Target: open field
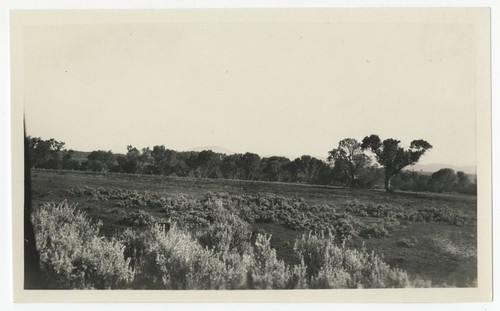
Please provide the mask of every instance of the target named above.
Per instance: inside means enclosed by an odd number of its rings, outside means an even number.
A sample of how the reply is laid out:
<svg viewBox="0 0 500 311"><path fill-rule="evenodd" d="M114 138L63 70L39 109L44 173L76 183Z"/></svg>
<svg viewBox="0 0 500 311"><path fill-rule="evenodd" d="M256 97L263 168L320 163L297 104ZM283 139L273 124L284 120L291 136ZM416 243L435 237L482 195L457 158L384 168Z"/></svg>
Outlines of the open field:
<svg viewBox="0 0 500 311"><path fill-rule="evenodd" d="M32 170L32 201L34 210L48 202L59 202L66 200L70 203L77 203L78 208L94 219L102 221L101 233L109 237L118 236L125 228L143 225L139 220L152 216L155 222L162 223L170 219L199 237L203 237L203 231L210 226L211 220L206 208L211 202L220 202L221 206L236 213L250 225L252 232L272 234L271 247L276 249L278 258L291 265L301 263L293 249L295 240L308 231L333 231L337 243L347 248L365 249L369 252L373 251L392 267L406 271L410 277L433 281L431 286L475 286L477 274L476 196L417 193L394 193L294 184L225 180L176 178L146 175L131 175L104 173L78 173L66 171Z"/></svg>

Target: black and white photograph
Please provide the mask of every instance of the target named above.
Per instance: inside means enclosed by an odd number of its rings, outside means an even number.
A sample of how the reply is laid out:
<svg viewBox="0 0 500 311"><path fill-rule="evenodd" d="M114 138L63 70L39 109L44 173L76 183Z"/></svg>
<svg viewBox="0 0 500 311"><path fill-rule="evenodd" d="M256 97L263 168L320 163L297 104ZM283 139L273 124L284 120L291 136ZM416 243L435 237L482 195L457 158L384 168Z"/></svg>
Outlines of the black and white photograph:
<svg viewBox="0 0 500 311"><path fill-rule="evenodd" d="M33 292L36 299L60 289L97 297L122 293L124 300L164 293L173 298L195 292L222 300L254 299L254 294L299 299L297 295L326 295L318 300L342 299L364 301L356 295L365 293L375 300L400 301L426 300L434 291L447 290L432 301L491 300L491 159L490 12L488 8L449 8L211 9L187 10L11 11L12 145L17 154L12 187L21 192L13 197L14 236L15 282L20 299ZM382 296L370 290L385 289Z"/></svg>

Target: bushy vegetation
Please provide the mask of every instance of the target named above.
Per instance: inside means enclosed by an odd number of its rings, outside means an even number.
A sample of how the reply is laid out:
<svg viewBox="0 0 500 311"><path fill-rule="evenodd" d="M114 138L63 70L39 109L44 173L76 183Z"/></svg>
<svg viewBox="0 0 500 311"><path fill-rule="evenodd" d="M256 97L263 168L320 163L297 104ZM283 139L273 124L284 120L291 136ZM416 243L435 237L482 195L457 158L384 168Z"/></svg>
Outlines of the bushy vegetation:
<svg viewBox="0 0 500 311"><path fill-rule="evenodd" d="M86 217L84 213L77 210L75 206L65 201L59 204L47 203L33 213L32 220L36 236L37 248L40 254L41 267L44 273L45 278L44 282L48 288L61 289L67 288L96 289L123 288L133 279L133 272L128 264L130 260L123 256L124 246L114 239L103 239L99 234L100 223L94 223Z"/></svg>
<svg viewBox="0 0 500 311"><path fill-rule="evenodd" d="M132 286L136 288L169 289L221 289L225 281L225 264L217 258L212 251L204 248L188 234L181 231L173 225L167 233L160 226L155 225L140 234L128 230L123 237L123 243L126 247L127 254L136 254L134 260L135 278Z"/></svg>
<svg viewBox="0 0 500 311"><path fill-rule="evenodd" d="M306 279L310 288L375 288L406 287L412 285L408 276L405 272L398 269L392 269L385 263L375 253L370 252L347 249L339 247L333 243L331 237L305 234L295 243L294 249L299 255L306 268Z"/></svg>
<svg viewBox="0 0 500 311"><path fill-rule="evenodd" d="M231 196L223 193L216 194L208 192L203 199L197 199L191 196L183 195L177 195L166 197L151 193L99 187L97 188L85 187L81 189L70 189L67 193L78 196L87 196L87 200L115 200L115 207L142 207L161 208L172 221L176 222L184 228L192 229L197 228L208 228L208 230L223 230L223 228L215 228L213 223L239 222L243 221L251 223L271 223L280 224L291 229L302 231L309 231L326 234L330 233L334 234L340 243L350 239L356 235L358 225L353 217L347 213L338 213L335 205L310 205L301 198L295 197L252 195ZM225 221L216 221L221 217L225 217ZM238 219L231 219L237 215Z"/></svg>
<svg viewBox="0 0 500 311"><path fill-rule="evenodd" d="M294 250L301 263L293 265L287 264L277 256L275 249L271 247L271 235L253 234L247 222L238 214L234 213L235 205L214 196L208 196L206 206L208 218L207 224L194 230L183 229L173 223L168 229L152 221L141 221L149 218L144 210L124 217L128 227L114 237L106 238L99 233L99 223L94 223L82 212L65 201L60 204L45 203L35 211L32 218L36 234L37 246L41 256L41 263L46 282L47 288L137 288L160 289L258 289L403 287L414 285L405 272L391 268L376 255L363 250L352 250L338 245L333 234L305 234L295 241ZM118 191L106 190L109 196L115 196L127 200L122 194L117 195Z"/></svg>
<svg viewBox="0 0 500 311"><path fill-rule="evenodd" d="M211 222L203 232L199 235L198 239L202 245L211 249L218 253L228 254L232 251L236 251L240 254L246 253L250 248L250 242L252 234L249 224L243 220L236 214L224 209L220 201L216 201L212 203L213 205L213 209L210 214L210 218Z"/></svg>
<svg viewBox="0 0 500 311"><path fill-rule="evenodd" d="M346 211L360 216L368 216L380 218L405 220L414 221L423 221L427 222L431 221L444 222L456 225L475 225L475 219L468 215L457 210L454 210L449 207L424 207L416 209L406 208L402 206L397 206L390 204L376 204L372 202L367 203L356 200L346 201L345 208Z"/></svg>
<svg viewBox="0 0 500 311"><path fill-rule="evenodd" d="M416 237L413 237L409 238L403 238L400 240L399 240L397 244L402 247L409 248L413 248L417 246L418 244L418 240Z"/></svg>
<svg viewBox="0 0 500 311"><path fill-rule="evenodd" d="M164 219L169 218L182 228L193 231L198 230L198 235L203 245L219 251L233 247L252 233L247 223L268 223L279 224L299 232L312 232L316 234L331 234L337 242L341 244L358 236L366 239L388 237L394 231L404 227L399 221L436 222L443 222L458 226L465 225L475 225L475 217L446 206L413 208L401 205L368 203L357 200L349 200L340 208L332 204L310 205L301 198L269 195L230 195L222 193L207 193L201 200L187 195L174 195L166 197L153 193L98 187L99 188L85 187L81 189L69 189L68 193L78 196L86 196L89 201L99 200L103 201L114 200L115 207L126 207L133 208L142 207L162 210L165 214ZM121 225L150 225L157 220L140 210L139 210L119 219ZM380 218L378 222L365 225L352 215L363 217L371 217ZM228 241L231 245L221 245L220 241ZM240 252L247 246L239 245Z"/></svg>
<svg viewBox="0 0 500 311"><path fill-rule="evenodd" d="M124 215L119 221L119 223L126 226L133 227L142 227L151 225L155 223L156 219L148 213L142 210L138 210L131 213L132 214Z"/></svg>
<svg viewBox="0 0 500 311"><path fill-rule="evenodd" d="M392 231L396 228L400 226L400 222L393 220L389 220L391 221L380 221L376 223L370 225L365 228L362 229L359 234L361 237L369 239L370 238L381 238L389 236Z"/></svg>
<svg viewBox="0 0 500 311"><path fill-rule="evenodd" d="M61 171L35 170L32 175L34 186L32 193L34 210L48 202L65 199L78 204L78 209L85 212L90 218L102 221L101 233L109 240L118 240L126 230L138 236L157 225L166 231L175 223L177 229L187 234L204 248L219 254L226 253L223 260L232 266L253 254L258 236L273 236L269 241L270 247L275 250L278 262L282 260L291 271L300 274L300 258L293 248L296 239L312 231L313 235L329 237L340 248L374 251L393 267L404 269L412 279L419 275L432 280L434 286L466 286L478 276L475 272L476 236L476 201L474 197L465 197L458 195L444 195L404 193L389 194L379 191L369 191L259 182L223 181L169 178L142 175L94 174ZM471 254L470 260L462 260L457 254L443 250L431 241L444 235L457 247ZM141 257L142 247L128 248L126 258L130 258L130 266L135 272L136 259ZM452 210L449 219L456 213L464 216L465 222L452 224L446 220L446 209ZM419 222L405 218L406 211L411 212L420 210L427 212ZM229 288L252 288L243 277L240 285L223 285ZM409 240L404 246L400 239L418 237L418 242L412 248ZM128 284L127 288L146 288L135 281ZM329 225L330 230L314 230L319 224ZM368 205L382 206L372 211L367 209ZM249 269L238 268L240 272Z"/></svg>

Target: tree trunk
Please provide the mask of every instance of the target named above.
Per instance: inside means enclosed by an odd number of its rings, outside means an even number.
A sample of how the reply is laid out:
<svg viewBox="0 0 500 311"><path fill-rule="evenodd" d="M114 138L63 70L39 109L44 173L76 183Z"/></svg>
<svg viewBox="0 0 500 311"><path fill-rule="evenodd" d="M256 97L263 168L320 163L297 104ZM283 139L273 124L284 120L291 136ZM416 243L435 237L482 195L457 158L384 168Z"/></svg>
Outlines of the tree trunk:
<svg viewBox="0 0 500 311"><path fill-rule="evenodd" d="M391 176L387 175L385 177L385 189L387 192L391 192L392 191L391 187L391 183L390 182Z"/></svg>

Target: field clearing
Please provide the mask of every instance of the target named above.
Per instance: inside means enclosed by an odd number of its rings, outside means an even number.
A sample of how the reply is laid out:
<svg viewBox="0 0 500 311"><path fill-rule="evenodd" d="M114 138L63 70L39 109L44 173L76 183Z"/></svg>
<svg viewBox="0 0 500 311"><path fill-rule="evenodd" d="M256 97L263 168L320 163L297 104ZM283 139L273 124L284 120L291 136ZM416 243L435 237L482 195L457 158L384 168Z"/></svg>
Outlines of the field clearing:
<svg viewBox="0 0 500 311"><path fill-rule="evenodd" d="M229 197L246 195L267 197L274 196L289 198L302 198L306 204L331 206L339 213L348 214L360 229L353 237L345 241L345 247L354 248L365 248L383 257L385 262L392 267L397 267L407 271L409 275L431 280L433 286L474 286L477 276L477 231L476 218L477 207L475 196L419 193L398 193L390 194L380 191L373 191L295 184L226 180L176 178L150 175L133 175L102 173L89 173L62 171L32 170L32 201L35 208L47 202L60 202L66 199L71 203L78 203L78 208L84 211L90 216L103 222L101 232L107 236L113 236L127 227L119 220L138 210L142 210L161 220L168 218L163 208L144 206L117 206L118 200L94 200L73 190L88 187L99 187L144 192L164 197L186 195L196 199L202 199L209 193L222 194ZM357 208L371 205L386 204L411 212L427 208L445 209L458 213L469 221L466 223L452 223L444 221L416 221L408 219L391 219L354 212ZM272 234L271 246L277 250L278 257L291 264L297 263L298 259L293 253L293 243L295 238L308 230L297 230L283 224L270 221L257 221L249 223L254 231ZM366 230L378 225L388 229L379 237L371 236L365 232L373 232L375 236L379 231Z"/></svg>

